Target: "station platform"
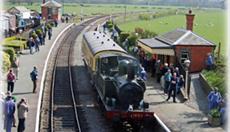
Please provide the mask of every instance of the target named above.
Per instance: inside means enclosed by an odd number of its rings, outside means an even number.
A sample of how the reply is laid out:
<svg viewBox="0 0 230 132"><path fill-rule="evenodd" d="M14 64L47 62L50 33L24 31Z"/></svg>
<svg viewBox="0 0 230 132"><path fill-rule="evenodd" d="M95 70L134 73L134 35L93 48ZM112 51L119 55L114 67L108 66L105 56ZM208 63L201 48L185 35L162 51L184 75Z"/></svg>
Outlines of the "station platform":
<svg viewBox="0 0 230 132"><path fill-rule="evenodd" d="M160 84L156 82L156 79L149 76L148 81L147 79L146 86L147 86L144 99L151 104L149 105L150 109L150 110L155 112L159 117L169 128L171 130L174 132L220 132L225 131L223 127L212 127L208 125L208 120L207 116L208 112L208 107L207 96L200 85L199 86L198 74L193 74L192 77L190 90L190 99L185 102L181 101L180 102L180 98L177 98L177 103L173 103L173 101L172 96L169 101L166 101L168 95L164 93L163 89Z"/></svg>
<svg viewBox="0 0 230 132"><path fill-rule="evenodd" d="M60 23L57 27L53 27L53 31L51 40L48 40L48 36L45 41L45 45L40 46L40 51L35 53L31 55L28 50L26 50L22 51L22 53L19 57L19 65L18 80L16 80L14 89L13 96L15 96L17 100L17 104L21 99L21 98L25 98L27 101L29 105L29 109L28 116L26 120L26 127L25 132L34 132L35 130L36 118L38 102L40 90L41 80L44 67L47 56L51 47L55 41L57 37L69 24L64 23ZM34 93L31 91L33 91L33 87L32 82L30 78L30 73L35 65L38 69L38 85L36 91L38 92ZM16 132L17 131L17 127L13 127L11 131ZM17 117L17 110L15 113L15 117ZM16 120L16 124L18 127L18 120ZM7 91L7 89L5 86L4 90Z"/></svg>

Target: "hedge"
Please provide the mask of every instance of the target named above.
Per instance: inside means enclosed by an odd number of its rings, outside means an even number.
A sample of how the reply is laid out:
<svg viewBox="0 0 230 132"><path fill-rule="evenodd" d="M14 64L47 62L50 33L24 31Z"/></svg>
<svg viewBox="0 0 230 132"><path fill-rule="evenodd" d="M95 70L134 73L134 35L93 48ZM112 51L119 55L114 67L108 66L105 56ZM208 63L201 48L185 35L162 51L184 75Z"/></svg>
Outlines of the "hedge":
<svg viewBox="0 0 230 132"><path fill-rule="evenodd" d="M18 51L22 51L24 49L24 45L23 44L11 43L6 43L8 44L3 44L4 47L8 47L15 48L13 49L17 52Z"/></svg>
<svg viewBox="0 0 230 132"><path fill-rule="evenodd" d="M10 62L13 63L16 57L16 54L14 48L10 47L6 47L2 49L4 50L3 51L9 55L10 57Z"/></svg>
<svg viewBox="0 0 230 132"><path fill-rule="evenodd" d="M147 14L140 14L139 17L140 20L150 20L151 19L151 15Z"/></svg>
<svg viewBox="0 0 230 132"><path fill-rule="evenodd" d="M38 36L42 35L42 29L38 29L37 28L36 33Z"/></svg>
<svg viewBox="0 0 230 132"><path fill-rule="evenodd" d="M3 61L3 65L2 66L3 72L7 72L9 69L11 65L10 58L10 56L6 53L4 52L0 52L2 53Z"/></svg>
<svg viewBox="0 0 230 132"><path fill-rule="evenodd" d="M225 68L221 67L221 69L219 69L218 65L217 68L213 70L207 71L209 70L203 70L202 73L207 80L209 85L212 87L217 87L222 96L225 96L226 90L226 83L225 83L226 81L225 72L222 71L224 71L223 69Z"/></svg>
<svg viewBox="0 0 230 132"><path fill-rule="evenodd" d="M138 38L138 36L136 34L132 33L128 38L129 46L136 46L136 42Z"/></svg>

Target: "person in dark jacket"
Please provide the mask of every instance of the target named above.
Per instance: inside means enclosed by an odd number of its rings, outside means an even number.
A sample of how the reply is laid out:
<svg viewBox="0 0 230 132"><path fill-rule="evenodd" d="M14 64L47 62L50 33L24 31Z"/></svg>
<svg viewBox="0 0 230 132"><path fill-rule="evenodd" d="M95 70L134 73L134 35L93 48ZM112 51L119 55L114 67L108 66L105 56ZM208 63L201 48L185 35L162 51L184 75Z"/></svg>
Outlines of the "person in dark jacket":
<svg viewBox="0 0 230 132"><path fill-rule="evenodd" d="M173 73L173 77L171 78L170 89L169 87L168 97L166 101L168 101L170 98L173 91L173 102L176 103L176 88L178 81L177 76L176 78L176 73Z"/></svg>
<svg viewBox="0 0 230 132"><path fill-rule="evenodd" d="M177 95L179 93L181 88L184 87L185 80L184 79L183 75L180 75L179 80L178 78L178 83L176 91Z"/></svg>
<svg viewBox="0 0 230 132"><path fill-rule="evenodd" d="M51 40L52 34L52 29L48 29L48 36L49 40Z"/></svg>
<svg viewBox="0 0 230 132"><path fill-rule="evenodd" d="M168 64L169 63L165 63L164 66L161 71L163 76L164 74L165 76L165 74L168 70L169 69Z"/></svg>
<svg viewBox="0 0 230 132"><path fill-rule="evenodd" d="M158 83L160 83L161 75L161 64L160 60L157 60L156 64L155 65L156 71L156 75L157 79L156 79Z"/></svg>
<svg viewBox="0 0 230 132"><path fill-rule="evenodd" d="M31 79L33 83L33 93L37 92L36 91L37 85L38 76L38 72L36 67L34 67L32 72L30 74Z"/></svg>

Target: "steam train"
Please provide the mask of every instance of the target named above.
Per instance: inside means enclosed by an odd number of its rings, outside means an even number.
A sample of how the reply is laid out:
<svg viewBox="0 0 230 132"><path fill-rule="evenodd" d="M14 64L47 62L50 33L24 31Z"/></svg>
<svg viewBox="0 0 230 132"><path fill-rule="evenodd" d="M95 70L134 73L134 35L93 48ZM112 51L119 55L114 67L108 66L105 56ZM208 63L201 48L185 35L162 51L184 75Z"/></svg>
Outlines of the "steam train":
<svg viewBox="0 0 230 132"><path fill-rule="evenodd" d="M93 86L95 87L97 91L101 101L105 109L105 116L110 120L120 119L118 120L132 120L139 121L145 118L149 118L153 117L153 112L148 112L148 103L144 102L143 98L146 87L144 81L139 77L140 67L138 60L130 55L122 48L111 39L105 34L101 32L95 31L90 31L83 34L82 47L83 59L87 67L91 77Z"/></svg>

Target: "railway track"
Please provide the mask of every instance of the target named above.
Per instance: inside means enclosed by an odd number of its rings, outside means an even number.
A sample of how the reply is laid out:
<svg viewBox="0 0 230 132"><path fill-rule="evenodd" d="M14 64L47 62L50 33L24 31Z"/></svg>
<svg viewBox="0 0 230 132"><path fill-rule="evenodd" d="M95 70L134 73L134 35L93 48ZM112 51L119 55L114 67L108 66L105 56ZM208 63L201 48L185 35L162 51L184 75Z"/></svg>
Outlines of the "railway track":
<svg viewBox="0 0 230 132"><path fill-rule="evenodd" d="M64 41L58 50L55 61L53 75L53 79L51 93L51 109L50 118L51 132L56 131L73 131L81 132L81 128L78 117L78 113L76 105L76 101L73 88L72 81L71 65L70 64L71 49L74 43L74 40L78 34L75 30L79 32L81 28L75 26L70 30L72 31L68 32L63 40Z"/></svg>
<svg viewBox="0 0 230 132"><path fill-rule="evenodd" d="M78 104L76 95L76 87L73 87L73 82L74 78L71 76L73 75L71 66L73 47L75 43L75 40L79 35L87 26L94 27L92 23L98 19L99 19L105 16L100 16L91 19L79 25L74 25L65 33L61 37L58 41L59 45L55 52L52 62L53 64L51 73L50 82L48 77L47 81L52 84L49 89L44 90L42 109L42 113L41 117L42 119L40 125L40 131L67 131L80 132L82 131L81 124L80 124L77 104ZM49 125L44 125L46 123ZM48 92L49 94L45 93ZM45 103L50 103L48 104Z"/></svg>

